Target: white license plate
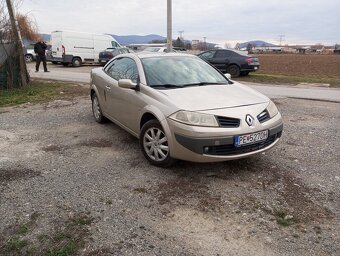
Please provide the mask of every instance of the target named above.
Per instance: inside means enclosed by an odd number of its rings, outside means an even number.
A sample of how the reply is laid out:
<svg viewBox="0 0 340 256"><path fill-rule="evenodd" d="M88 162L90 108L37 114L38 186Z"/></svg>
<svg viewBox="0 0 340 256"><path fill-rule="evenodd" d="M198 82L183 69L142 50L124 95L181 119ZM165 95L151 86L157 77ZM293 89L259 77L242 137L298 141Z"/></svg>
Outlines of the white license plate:
<svg viewBox="0 0 340 256"><path fill-rule="evenodd" d="M257 142L266 140L268 137L268 130L264 130L266 131L262 131L254 133L244 135L236 136L235 139L235 146L241 146L255 143Z"/></svg>

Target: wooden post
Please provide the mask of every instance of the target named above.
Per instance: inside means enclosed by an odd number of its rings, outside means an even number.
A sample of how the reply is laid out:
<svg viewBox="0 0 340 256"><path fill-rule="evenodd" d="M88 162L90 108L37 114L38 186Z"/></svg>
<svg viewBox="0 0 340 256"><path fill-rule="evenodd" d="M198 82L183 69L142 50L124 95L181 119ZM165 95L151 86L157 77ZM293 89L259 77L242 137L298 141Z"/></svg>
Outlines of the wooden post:
<svg viewBox="0 0 340 256"><path fill-rule="evenodd" d="M17 48L19 59L20 75L21 81L21 85L22 87L27 86L27 85L29 81L29 76L27 70L24 53L23 50L23 45L19 28L17 20L16 21L15 11L13 7L12 0L6 0L9 15L11 23L13 34L15 38L15 43L17 44Z"/></svg>

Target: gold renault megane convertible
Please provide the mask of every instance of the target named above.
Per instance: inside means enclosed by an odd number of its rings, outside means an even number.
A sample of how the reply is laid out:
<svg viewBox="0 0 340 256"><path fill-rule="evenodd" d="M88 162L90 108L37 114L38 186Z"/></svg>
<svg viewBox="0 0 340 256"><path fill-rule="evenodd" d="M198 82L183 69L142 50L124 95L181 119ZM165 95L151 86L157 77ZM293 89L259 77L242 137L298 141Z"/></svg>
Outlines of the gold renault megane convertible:
<svg viewBox="0 0 340 256"><path fill-rule="evenodd" d="M177 159L198 162L215 162L241 158L262 152L271 148L279 141L283 128L282 118L275 104L267 97L237 82L233 81L196 56L176 53L141 53L139 54L122 54L113 59L102 68L96 68L91 71L91 94L93 115L96 121L102 124L107 118L138 138L143 154L151 164L164 167L169 166Z"/></svg>

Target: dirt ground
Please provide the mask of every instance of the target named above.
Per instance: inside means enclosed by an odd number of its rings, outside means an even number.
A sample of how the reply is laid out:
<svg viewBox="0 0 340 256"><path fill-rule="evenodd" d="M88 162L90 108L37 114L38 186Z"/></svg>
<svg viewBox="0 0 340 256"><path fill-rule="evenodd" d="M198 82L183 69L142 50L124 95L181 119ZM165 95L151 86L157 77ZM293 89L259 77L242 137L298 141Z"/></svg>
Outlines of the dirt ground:
<svg viewBox="0 0 340 256"><path fill-rule="evenodd" d="M199 164L179 161L171 170L153 167L144 159L136 139L112 123L101 125L93 120L89 97L81 97L70 101L60 100L40 105L0 108L0 255L215 255L339 255L340 247L340 154L340 121L339 104L326 102L291 99L275 99L284 117L284 131L282 139L272 150L249 158L221 163Z"/></svg>
<svg viewBox="0 0 340 256"><path fill-rule="evenodd" d="M260 72L271 74L300 75L327 76L340 76L340 55L331 55L309 54L258 54L261 66L260 68Z"/></svg>

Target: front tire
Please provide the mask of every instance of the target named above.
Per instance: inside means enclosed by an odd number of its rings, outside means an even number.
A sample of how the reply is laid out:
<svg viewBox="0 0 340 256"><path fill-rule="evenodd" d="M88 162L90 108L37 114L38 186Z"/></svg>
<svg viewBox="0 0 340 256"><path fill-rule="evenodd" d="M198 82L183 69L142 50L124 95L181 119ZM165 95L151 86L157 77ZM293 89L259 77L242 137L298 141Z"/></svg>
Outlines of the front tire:
<svg viewBox="0 0 340 256"><path fill-rule="evenodd" d="M231 76L232 77L239 77L240 75L240 68L236 65L230 65L227 69L227 74L228 72Z"/></svg>
<svg viewBox="0 0 340 256"><path fill-rule="evenodd" d="M28 63L33 61L33 56L29 54L26 54L25 57L25 61Z"/></svg>
<svg viewBox="0 0 340 256"><path fill-rule="evenodd" d="M169 167L174 164L175 160L170 156L170 151L167 138L165 132L160 124L157 120L153 119L145 123L142 128L139 139L141 148L144 155L147 160L153 165L160 167Z"/></svg>
<svg viewBox="0 0 340 256"><path fill-rule="evenodd" d="M99 123L104 123L108 120L103 116L99 102L99 100L96 94L97 93L94 93L91 98L92 98L92 110L95 121Z"/></svg>

